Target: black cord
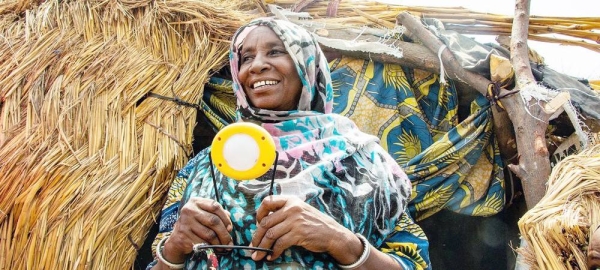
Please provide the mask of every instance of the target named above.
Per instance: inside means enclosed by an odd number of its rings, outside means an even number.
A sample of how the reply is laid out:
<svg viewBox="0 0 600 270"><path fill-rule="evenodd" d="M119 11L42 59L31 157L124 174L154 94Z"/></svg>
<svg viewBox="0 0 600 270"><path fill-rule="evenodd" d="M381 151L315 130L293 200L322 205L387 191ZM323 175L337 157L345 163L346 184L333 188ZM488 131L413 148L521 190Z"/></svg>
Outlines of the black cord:
<svg viewBox="0 0 600 270"><path fill-rule="evenodd" d="M273 171L270 186L269 196L273 195L273 190L274 182L276 171L276 170L278 163L278 153L279 152L275 151L275 162L273 166Z"/></svg>
<svg viewBox="0 0 600 270"><path fill-rule="evenodd" d="M198 246L194 246L194 249L244 249L258 251L266 252L266 253L270 254L273 252L271 249L261 248L259 247L241 246L221 245L196 245ZM198 252L198 250L193 251Z"/></svg>
<svg viewBox="0 0 600 270"><path fill-rule="evenodd" d="M180 99L177 97L171 97L163 96L152 92L148 92L148 97L152 97L164 100L171 101L179 105L196 108L197 110L201 110L202 109L200 105L199 104L191 103L188 102Z"/></svg>
<svg viewBox="0 0 600 270"><path fill-rule="evenodd" d="M220 197L217 187L217 184L214 171L214 167L211 155L211 152L208 153L210 166L212 181L213 179L213 184L215 193L216 201L221 204Z"/></svg>

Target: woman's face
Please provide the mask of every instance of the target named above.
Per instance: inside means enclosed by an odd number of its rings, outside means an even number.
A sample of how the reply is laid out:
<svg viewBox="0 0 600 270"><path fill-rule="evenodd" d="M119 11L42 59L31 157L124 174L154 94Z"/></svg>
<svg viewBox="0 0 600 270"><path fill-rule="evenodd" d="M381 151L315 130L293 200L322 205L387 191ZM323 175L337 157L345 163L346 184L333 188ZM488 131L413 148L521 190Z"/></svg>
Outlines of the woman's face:
<svg viewBox="0 0 600 270"><path fill-rule="evenodd" d="M283 43L275 33L268 26L259 26L250 32L243 42L242 49L240 53L240 62L238 78L252 106L259 108L278 111L287 111L297 109L298 102L300 97L302 86L299 76L294 63L287 51Z"/></svg>

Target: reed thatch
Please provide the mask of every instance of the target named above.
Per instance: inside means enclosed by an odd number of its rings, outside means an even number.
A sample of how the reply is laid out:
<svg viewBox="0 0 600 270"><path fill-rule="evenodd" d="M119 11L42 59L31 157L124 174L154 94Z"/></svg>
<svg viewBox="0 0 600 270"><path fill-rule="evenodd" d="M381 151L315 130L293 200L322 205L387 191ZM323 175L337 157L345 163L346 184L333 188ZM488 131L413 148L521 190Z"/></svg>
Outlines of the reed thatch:
<svg viewBox="0 0 600 270"><path fill-rule="evenodd" d="M196 110L165 100L149 97L149 93L178 98L190 102L199 102L207 78L226 63L229 40L236 29L249 18L238 10L244 0L210 1L178 0L164 1L0 1L0 176L0 269L126 269L131 267L137 252L162 205L164 196L177 170L183 166L191 154L192 131L196 122Z"/></svg>
<svg viewBox="0 0 600 270"><path fill-rule="evenodd" d="M148 93L177 98L193 103L199 100L208 77L226 63L229 40L234 31L253 16L244 11L270 3L290 7L300 1L190 0L152 1L148 0L68 1L0 0L0 200L0 269L125 269L131 267L138 247L142 244L150 226L160 210L164 196L177 170L183 166L191 154L192 131L196 122L196 110L154 97ZM392 6L362 1L339 3L336 17L326 17L327 1L317 1L304 9L328 25L355 26L376 25L394 29L396 16L405 9L416 15L439 18L450 28L463 33L502 34L510 32L510 18L496 15L474 13L465 9ZM598 18L567 18L560 20L532 17L531 39L548 38L537 35L551 32L579 38L574 44L599 51L598 46L586 40L597 40Z"/></svg>
<svg viewBox="0 0 600 270"><path fill-rule="evenodd" d="M528 211L519 221L519 227L522 238L527 242L526 246L518 249L519 253L523 255L525 263L529 265L531 270L540 269L550 269L554 270L567 269L587 269L586 256L587 248L591 234L590 228L596 228L600 223L600 145L595 145L576 155L569 156L560 162L554 167L548 183L547 193L536 206Z"/></svg>
<svg viewBox="0 0 600 270"><path fill-rule="evenodd" d="M360 28L364 25L381 27L393 29L396 23L396 16L405 10L416 16L423 18L432 18L439 19L444 25L447 30L454 30L462 34L510 36L512 28L512 16L477 12L461 7L439 7L411 6L384 4L371 1L364 1L356 0L352 1L278 0L269 0L265 2L288 8L307 12L316 19L316 23L321 22L330 26L337 25L342 29L352 26ZM564 17L530 16L529 23L529 34L528 39L537 41L584 47L596 52L600 52L600 17Z"/></svg>

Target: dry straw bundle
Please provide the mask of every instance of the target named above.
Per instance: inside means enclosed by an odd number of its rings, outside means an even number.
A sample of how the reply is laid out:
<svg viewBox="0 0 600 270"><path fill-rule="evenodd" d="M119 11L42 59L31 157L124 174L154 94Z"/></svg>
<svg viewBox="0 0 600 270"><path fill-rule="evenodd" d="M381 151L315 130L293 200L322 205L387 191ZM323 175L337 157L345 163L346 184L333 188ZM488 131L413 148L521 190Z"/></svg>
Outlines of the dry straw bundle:
<svg viewBox="0 0 600 270"><path fill-rule="evenodd" d="M267 0L267 2L294 9L302 9L323 23L346 28L350 25L360 27L364 25L379 26L385 27L390 29L394 28L398 14L402 12L407 11L422 18L435 18L443 22L447 30L454 30L463 34L492 35L499 35L510 36L512 27L512 16L476 12L460 7L432 7L391 5L379 3L372 1L327 1ZM533 40L579 46L595 51L600 53L600 17L550 17L530 16L529 39ZM332 2L337 2L336 13L332 14ZM561 34L550 36L546 34Z"/></svg>
<svg viewBox="0 0 600 270"><path fill-rule="evenodd" d="M569 156L555 166L549 179L547 193L539 203L525 214L519 222L519 227L522 237L527 243L526 247L519 249L519 253L523 255L526 263L530 265L530 269L550 269L554 270L567 269L587 269L586 258L586 251L591 233L600 223L600 145L596 145L576 155Z"/></svg>
<svg viewBox="0 0 600 270"><path fill-rule="evenodd" d="M237 28L249 18L238 10L243 1L202 1L184 0L162 1L0 1L0 176L0 269L126 269L131 267L136 255L136 248L142 244L176 171L186 163L191 153L192 132L196 119L196 109L178 105L173 102L148 96L150 92L191 102L199 102L204 85L211 73L226 64L229 39Z"/></svg>

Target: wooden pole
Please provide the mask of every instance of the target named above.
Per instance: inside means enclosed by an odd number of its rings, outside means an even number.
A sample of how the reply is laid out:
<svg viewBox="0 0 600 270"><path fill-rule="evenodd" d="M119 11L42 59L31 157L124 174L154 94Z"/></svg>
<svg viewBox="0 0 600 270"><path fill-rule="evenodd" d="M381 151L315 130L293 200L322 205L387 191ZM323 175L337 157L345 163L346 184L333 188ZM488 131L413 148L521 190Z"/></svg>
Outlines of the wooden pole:
<svg viewBox="0 0 600 270"><path fill-rule="evenodd" d="M462 68L452 53L449 49L443 49L441 53L441 57L446 69L446 75L452 79L462 81L484 95L486 95L488 86L491 84L491 81L484 77L474 72ZM408 31L422 42L424 46L428 48L432 52L437 56L441 47L445 46L435 35L425 28L421 22L408 12L401 12L397 17L397 22L403 25Z"/></svg>
<svg viewBox="0 0 600 270"><path fill-rule="evenodd" d="M396 64L404 66L423 70L431 72L439 72L440 67L438 57L422 45L410 42L406 42L395 39L380 42L395 48L402 52L403 57L397 57L389 54L368 52L361 50L352 50L341 47L334 47L324 43L320 43L321 48L329 60L345 56L362 59L369 59L378 62ZM350 28L342 28L334 27L329 29L320 24L305 24L300 20L292 20L293 22L303 26L307 30L315 33L322 38L345 41L355 40L359 42L371 42L374 40L381 40L381 37L367 31L358 33ZM325 30L325 34L320 32Z"/></svg>
<svg viewBox="0 0 600 270"><path fill-rule="evenodd" d="M546 190L546 183L551 173L551 169L548 150L546 144L545 134L551 114L543 109L543 102L528 93L523 93L524 90L535 91L536 82L533 76L529 62L527 41L530 4L529 0L516 0L511 42L511 62L515 71L516 89L522 90L520 94L507 97L503 101L514 127L517 143L517 150L519 154L518 164L510 164L509 167L521 180L527 206L530 209L537 204L544 195ZM521 97L530 96L528 101Z"/></svg>

